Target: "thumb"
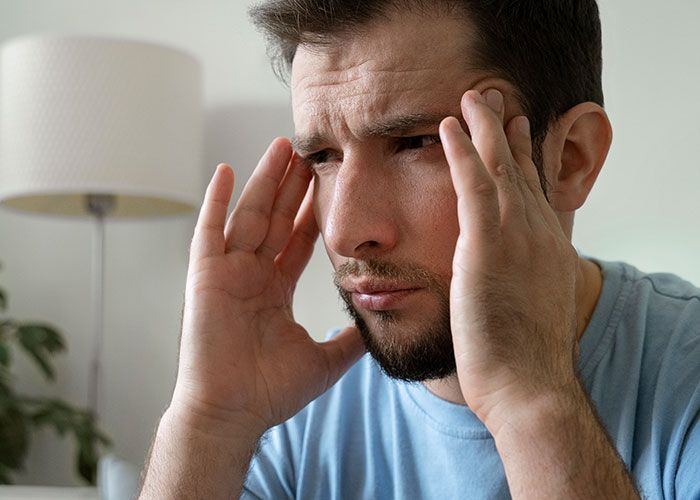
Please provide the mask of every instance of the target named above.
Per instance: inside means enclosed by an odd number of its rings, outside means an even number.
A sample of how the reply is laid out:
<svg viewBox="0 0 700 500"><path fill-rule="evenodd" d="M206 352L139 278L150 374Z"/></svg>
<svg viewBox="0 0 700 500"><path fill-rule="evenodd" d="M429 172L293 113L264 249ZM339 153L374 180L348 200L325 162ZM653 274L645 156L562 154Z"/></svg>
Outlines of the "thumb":
<svg viewBox="0 0 700 500"><path fill-rule="evenodd" d="M321 344L320 345L324 352L328 365L328 372L327 385L324 391L329 389L333 385L365 354L365 346L359 331L356 326L352 325L345 328L332 339Z"/></svg>

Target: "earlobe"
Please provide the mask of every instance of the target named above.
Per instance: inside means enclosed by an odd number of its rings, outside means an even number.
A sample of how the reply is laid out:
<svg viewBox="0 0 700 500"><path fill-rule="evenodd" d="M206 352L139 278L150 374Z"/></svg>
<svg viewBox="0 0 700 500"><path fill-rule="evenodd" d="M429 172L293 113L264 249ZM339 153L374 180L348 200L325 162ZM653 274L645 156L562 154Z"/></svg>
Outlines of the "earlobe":
<svg viewBox="0 0 700 500"><path fill-rule="evenodd" d="M573 107L558 120L545 143L552 168L548 172L552 189L550 196L552 208L559 212L573 212L583 205L595 182L607 156L612 139L612 129L606 113L602 107L592 102L586 102Z"/></svg>

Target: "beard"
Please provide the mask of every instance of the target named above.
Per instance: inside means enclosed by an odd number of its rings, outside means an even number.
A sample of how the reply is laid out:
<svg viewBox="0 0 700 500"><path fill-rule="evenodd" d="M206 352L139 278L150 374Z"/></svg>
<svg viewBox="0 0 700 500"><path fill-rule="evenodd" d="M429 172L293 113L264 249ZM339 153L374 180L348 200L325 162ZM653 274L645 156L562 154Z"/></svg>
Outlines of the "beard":
<svg viewBox="0 0 700 500"><path fill-rule="evenodd" d="M351 261L342 265L336 270L334 282L345 305L345 309L359 330L366 348L385 374L392 378L410 382L421 382L446 378L456 373L455 358L450 323L449 294L449 286L438 276L414 265L399 265L373 260ZM359 276L370 278L407 282L420 284L436 298L438 305L437 310L432 317L428 316L418 325L401 325L402 311L364 311L368 318L363 317L352 302L352 294L341 286L342 279L350 276Z"/></svg>

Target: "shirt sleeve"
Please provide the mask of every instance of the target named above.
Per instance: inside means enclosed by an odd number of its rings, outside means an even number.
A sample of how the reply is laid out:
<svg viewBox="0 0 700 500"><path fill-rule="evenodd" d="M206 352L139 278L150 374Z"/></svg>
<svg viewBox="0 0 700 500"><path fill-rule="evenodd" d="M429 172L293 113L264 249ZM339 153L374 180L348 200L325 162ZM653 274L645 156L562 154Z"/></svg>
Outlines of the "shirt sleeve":
<svg viewBox="0 0 700 500"><path fill-rule="evenodd" d="M694 422L690 428L681 451L676 477L675 486L676 493L675 498L679 500L700 500L700 410L696 415Z"/></svg>
<svg viewBox="0 0 700 500"><path fill-rule="evenodd" d="M247 475L241 499L261 500L274 498L282 500L294 498L294 471L292 465L293 450L288 434L283 424L269 430L263 437L252 461Z"/></svg>
<svg viewBox="0 0 700 500"><path fill-rule="evenodd" d="M296 498L297 484L297 471L299 466L299 459L303 446L308 408L306 408L286 422L271 429L263 436L248 471L241 498L248 500L256 500L275 499L283 500Z"/></svg>

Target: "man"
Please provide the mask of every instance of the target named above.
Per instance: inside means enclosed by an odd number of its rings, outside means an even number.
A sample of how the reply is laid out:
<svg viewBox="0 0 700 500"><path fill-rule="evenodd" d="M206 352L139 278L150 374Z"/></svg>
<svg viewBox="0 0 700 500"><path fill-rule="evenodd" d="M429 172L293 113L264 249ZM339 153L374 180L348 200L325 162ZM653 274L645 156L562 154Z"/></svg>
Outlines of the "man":
<svg viewBox="0 0 700 500"><path fill-rule="evenodd" d="M579 257L570 244L574 211L583 204L605 160L612 132L602 104L599 19L594 0L382 1L279 0L256 9L253 16L279 48L279 58L290 65L296 139L274 141L254 172L228 222L225 218L234 180L230 167L220 165L208 189L193 240L188 277L178 376L172 401L159 425L140 498L544 498L639 498L637 487L650 498L700 498L700 291L672 276L646 276L627 265L596 262ZM290 313L294 289L320 231L336 273L335 280L355 322L324 344L315 344Z"/></svg>

